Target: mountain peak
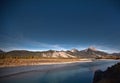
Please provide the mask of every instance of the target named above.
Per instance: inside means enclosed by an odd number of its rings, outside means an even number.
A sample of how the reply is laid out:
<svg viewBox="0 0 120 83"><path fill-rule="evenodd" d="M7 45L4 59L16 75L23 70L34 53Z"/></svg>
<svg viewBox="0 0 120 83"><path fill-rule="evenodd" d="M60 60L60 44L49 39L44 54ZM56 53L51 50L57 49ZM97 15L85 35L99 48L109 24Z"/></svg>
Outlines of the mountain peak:
<svg viewBox="0 0 120 83"><path fill-rule="evenodd" d="M98 51L97 50L95 47L91 46L86 50Z"/></svg>
<svg viewBox="0 0 120 83"><path fill-rule="evenodd" d="M70 50L72 51L70 52L77 52L79 50L75 48L74 48Z"/></svg>

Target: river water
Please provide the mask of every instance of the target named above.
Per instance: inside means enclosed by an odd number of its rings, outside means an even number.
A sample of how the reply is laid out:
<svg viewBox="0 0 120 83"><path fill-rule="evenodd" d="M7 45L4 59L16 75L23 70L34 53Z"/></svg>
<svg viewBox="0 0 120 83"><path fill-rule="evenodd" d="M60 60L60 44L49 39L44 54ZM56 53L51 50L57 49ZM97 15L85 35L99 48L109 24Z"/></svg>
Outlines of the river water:
<svg viewBox="0 0 120 83"><path fill-rule="evenodd" d="M49 69L45 71L38 71L40 70L36 71L26 72L12 75L10 76L0 78L0 83L92 83L93 78L94 74L95 71L99 69L102 70L106 70L107 68L108 67L117 63L119 61L113 60L99 60L101 61L88 62L84 63L80 63L76 65L68 66L60 68L57 68L50 70Z"/></svg>

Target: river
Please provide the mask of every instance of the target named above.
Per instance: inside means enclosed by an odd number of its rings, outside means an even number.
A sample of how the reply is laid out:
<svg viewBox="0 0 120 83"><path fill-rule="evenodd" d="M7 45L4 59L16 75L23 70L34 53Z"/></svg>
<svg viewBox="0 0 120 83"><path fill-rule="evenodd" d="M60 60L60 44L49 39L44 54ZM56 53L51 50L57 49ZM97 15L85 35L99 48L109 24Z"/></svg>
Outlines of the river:
<svg viewBox="0 0 120 83"><path fill-rule="evenodd" d="M8 76L4 77L0 77L0 83L92 83L93 78L94 74L95 71L99 69L102 70L106 70L109 66L113 65L119 61L115 60L99 60L97 61L92 62L80 63L76 65L73 65L64 67L56 68L49 70L50 69L43 71L45 70L41 71L40 72L37 68L37 71L22 72L22 73L15 74ZM2 72L1 68L0 71L0 72L4 73L6 72ZM25 68L27 68L26 66Z"/></svg>

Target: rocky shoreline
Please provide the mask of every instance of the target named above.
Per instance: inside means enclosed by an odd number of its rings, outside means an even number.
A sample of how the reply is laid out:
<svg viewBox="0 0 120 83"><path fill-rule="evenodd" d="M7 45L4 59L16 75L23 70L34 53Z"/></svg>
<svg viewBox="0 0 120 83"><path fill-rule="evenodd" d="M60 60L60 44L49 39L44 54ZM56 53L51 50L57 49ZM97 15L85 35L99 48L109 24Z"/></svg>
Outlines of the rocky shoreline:
<svg viewBox="0 0 120 83"><path fill-rule="evenodd" d="M93 83L120 83L120 62L116 64L111 67L107 67L109 68L105 71L97 70L94 75Z"/></svg>

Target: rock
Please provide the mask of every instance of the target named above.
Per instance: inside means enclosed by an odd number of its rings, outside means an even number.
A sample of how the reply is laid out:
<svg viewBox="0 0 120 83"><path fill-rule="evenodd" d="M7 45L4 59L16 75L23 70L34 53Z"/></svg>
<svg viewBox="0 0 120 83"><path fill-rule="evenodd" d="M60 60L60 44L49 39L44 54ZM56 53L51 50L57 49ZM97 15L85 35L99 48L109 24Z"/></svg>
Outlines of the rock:
<svg viewBox="0 0 120 83"><path fill-rule="evenodd" d="M98 81L102 79L103 71L99 70L98 69L95 73L94 77L93 81L94 79L93 83L97 83Z"/></svg>
<svg viewBox="0 0 120 83"><path fill-rule="evenodd" d="M117 64L113 66L108 68L107 70L102 72L102 71L99 70L95 72L94 79L93 78L93 83L120 83L120 63L117 63Z"/></svg>

